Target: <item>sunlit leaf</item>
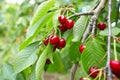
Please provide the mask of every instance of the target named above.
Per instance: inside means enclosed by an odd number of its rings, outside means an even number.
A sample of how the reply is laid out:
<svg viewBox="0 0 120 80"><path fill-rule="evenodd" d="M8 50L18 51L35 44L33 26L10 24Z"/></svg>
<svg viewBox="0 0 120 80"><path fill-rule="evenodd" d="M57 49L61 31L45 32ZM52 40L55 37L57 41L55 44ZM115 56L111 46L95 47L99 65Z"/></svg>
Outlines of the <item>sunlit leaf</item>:
<svg viewBox="0 0 120 80"><path fill-rule="evenodd" d="M42 30L42 28L49 20L50 19L51 19L54 14L52 11L51 13L49 13L40 19L36 24L29 28L26 36L27 37L23 43L21 44L20 49L20 50L24 48L32 41L35 36L37 36L40 30L41 28Z"/></svg>
<svg viewBox="0 0 120 80"><path fill-rule="evenodd" d="M80 41L80 39L81 39L84 32L86 28L88 21L88 16L81 16L76 22L73 28L73 41L72 39L73 42Z"/></svg>
<svg viewBox="0 0 120 80"><path fill-rule="evenodd" d="M18 73L22 71L31 65L34 64L37 59L37 55L36 54L38 47L38 42L34 42L36 43L33 43L28 46L24 49L20 51L17 55L14 63L14 67L15 73Z"/></svg>
<svg viewBox="0 0 120 80"><path fill-rule="evenodd" d="M48 11L54 4L55 2L55 0L49 0L47 1L46 1L39 5L39 6L33 17L32 22L31 20L31 25L32 27L35 23L36 25L36 22L38 22L38 20L42 18Z"/></svg>

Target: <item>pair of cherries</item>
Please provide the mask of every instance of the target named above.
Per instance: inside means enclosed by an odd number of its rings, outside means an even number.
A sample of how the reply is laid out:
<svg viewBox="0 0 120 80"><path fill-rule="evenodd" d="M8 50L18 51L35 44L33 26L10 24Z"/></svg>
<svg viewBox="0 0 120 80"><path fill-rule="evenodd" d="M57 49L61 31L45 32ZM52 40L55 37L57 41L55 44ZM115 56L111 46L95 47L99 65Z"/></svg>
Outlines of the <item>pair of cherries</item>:
<svg viewBox="0 0 120 80"><path fill-rule="evenodd" d="M69 29L73 28L74 24L74 21L66 18L65 16L61 15L58 17L59 24L60 22L59 26L58 26L61 32L65 32L68 28Z"/></svg>

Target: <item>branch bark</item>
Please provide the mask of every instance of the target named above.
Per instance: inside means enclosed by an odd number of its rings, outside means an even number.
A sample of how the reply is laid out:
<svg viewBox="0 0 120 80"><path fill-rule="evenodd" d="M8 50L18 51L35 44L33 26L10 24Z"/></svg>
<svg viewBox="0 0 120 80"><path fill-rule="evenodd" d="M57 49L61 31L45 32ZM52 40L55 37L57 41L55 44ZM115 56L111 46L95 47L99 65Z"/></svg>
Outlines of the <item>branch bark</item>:
<svg viewBox="0 0 120 80"><path fill-rule="evenodd" d="M75 73L77 69L77 67L79 63L80 62L76 62L75 65L74 63L71 69L71 75L70 80L74 80Z"/></svg>
<svg viewBox="0 0 120 80"><path fill-rule="evenodd" d="M108 7L108 43L107 50L108 48L107 55L107 65L106 63L108 72L107 77L108 80L112 80L112 75L110 65L110 61L111 47L111 38L112 34L111 29L111 19L112 5L112 0L109 0Z"/></svg>

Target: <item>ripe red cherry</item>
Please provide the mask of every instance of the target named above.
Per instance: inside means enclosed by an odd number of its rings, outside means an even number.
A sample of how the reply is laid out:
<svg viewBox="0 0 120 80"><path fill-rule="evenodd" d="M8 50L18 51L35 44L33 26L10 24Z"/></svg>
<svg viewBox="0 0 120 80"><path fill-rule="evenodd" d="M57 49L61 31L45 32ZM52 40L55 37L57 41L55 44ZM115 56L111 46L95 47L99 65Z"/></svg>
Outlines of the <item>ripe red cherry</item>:
<svg viewBox="0 0 120 80"><path fill-rule="evenodd" d="M98 69L96 68L98 67L92 66L94 67L90 67L89 72L90 76L93 78L95 78L99 73Z"/></svg>
<svg viewBox="0 0 120 80"><path fill-rule="evenodd" d="M55 45L57 45L59 42L59 37L57 35L53 35L49 37L50 43L50 44Z"/></svg>
<svg viewBox="0 0 120 80"><path fill-rule="evenodd" d="M98 28L101 30L104 30L106 28L106 24L103 22L102 22L98 24Z"/></svg>
<svg viewBox="0 0 120 80"><path fill-rule="evenodd" d="M84 80L81 76L80 80Z"/></svg>
<svg viewBox="0 0 120 80"><path fill-rule="evenodd" d="M74 24L74 21L72 20L67 20L66 23L66 28L69 29L73 28Z"/></svg>
<svg viewBox="0 0 120 80"><path fill-rule="evenodd" d="M58 26L61 32L65 32L67 29L65 25L66 24L61 24Z"/></svg>
<svg viewBox="0 0 120 80"><path fill-rule="evenodd" d="M65 16L61 15L58 17L58 19L61 24L65 24L67 19L66 18Z"/></svg>
<svg viewBox="0 0 120 80"><path fill-rule="evenodd" d="M46 64L50 64L51 63L50 59L47 58L46 63Z"/></svg>
<svg viewBox="0 0 120 80"><path fill-rule="evenodd" d="M86 46L84 45L80 45L79 47L79 51L82 53L84 50Z"/></svg>
<svg viewBox="0 0 120 80"><path fill-rule="evenodd" d="M48 37L47 39L46 37L43 41L44 45L47 45L49 41Z"/></svg>
<svg viewBox="0 0 120 80"><path fill-rule="evenodd" d="M58 47L59 49L65 47L66 43L66 40L63 38L62 37L59 41Z"/></svg>
<svg viewBox="0 0 120 80"><path fill-rule="evenodd" d="M110 60L110 66L113 73L119 78L120 78L120 61L116 60Z"/></svg>

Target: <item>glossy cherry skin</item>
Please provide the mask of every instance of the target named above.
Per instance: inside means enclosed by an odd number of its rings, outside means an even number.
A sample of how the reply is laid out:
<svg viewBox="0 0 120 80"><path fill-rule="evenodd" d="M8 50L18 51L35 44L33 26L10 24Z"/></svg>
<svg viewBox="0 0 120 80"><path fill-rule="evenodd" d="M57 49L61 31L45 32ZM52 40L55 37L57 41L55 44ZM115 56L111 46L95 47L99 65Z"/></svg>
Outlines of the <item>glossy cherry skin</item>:
<svg viewBox="0 0 120 80"><path fill-rule="evenodd" d="M66 28L69 29L73 28L74 24L74 21L72 20L67 20L66 23Z"/></svg>
<svg viewBox="0 0 120 80"><path fill-rule="evenodd" d="M82 77L78 80L84 80Z"/></svg>
<svg viewBox="0 0 120 80"><path fill-rule="evenodd" d="M47 58L46 63L46 64L50 64L51 63L50 59Z"/></svg>
<svg viewBox="0 0 120 80"><path fill-rule="evenodd" d="M66 40L63 38L62 37L59 41L58 47L59 49L64 48L66 44Z"/></svg>
<svg viewBox="0 0 120 80"><path fill-rule="evenodd" d="M49 37L50 44L54 45L58 45L59 41L59 37L57 35L53 35Z"/></svg>
<svg viewBox="0 0 120 80"><path fill-rule="evenodd" d="M119 78L120 78L120 61L116 60L110 60L110 66L113 73Z"/></svg>
<svg viewBox="0 0 120 80"><path fill-rule="evenodd" d="M64 15L60 15L58 18L58 19L61 24L65 24L67 19L66 18Z"/></svg>
<svg viewBox="0 0 120 80"><path fill-rule="evenodd" d="M98 28L101 30L104 30L106 28L106 24L103 22L102 22L98 24Z"/></svg>
<svg viewBox="0 0 120 80"><path fill-rule="evenodd" d="M84 45L80 45L79 47L79 51L82 53L84 50L86 46Z"/></svg>
<svg viewBox="0 0 120 80"><path fill-rule="evenodd" d="M99 73L98 69L96 68L98 67L92 66L94 67L90 67L89 71L90 77L95 78Z"/></svg>
<svg viewBox="0 0 120 80"><path fill-rule="evenodd" d="M49 41L49 38L45 38L43 41L44 45L47 45Z"/></svg>
<svg viewBox="0 0 120 80"><path fill-rule="evenodd" d="M58 26L61 32L65 32L67 29L65 24L61 24Z"/></svg>

